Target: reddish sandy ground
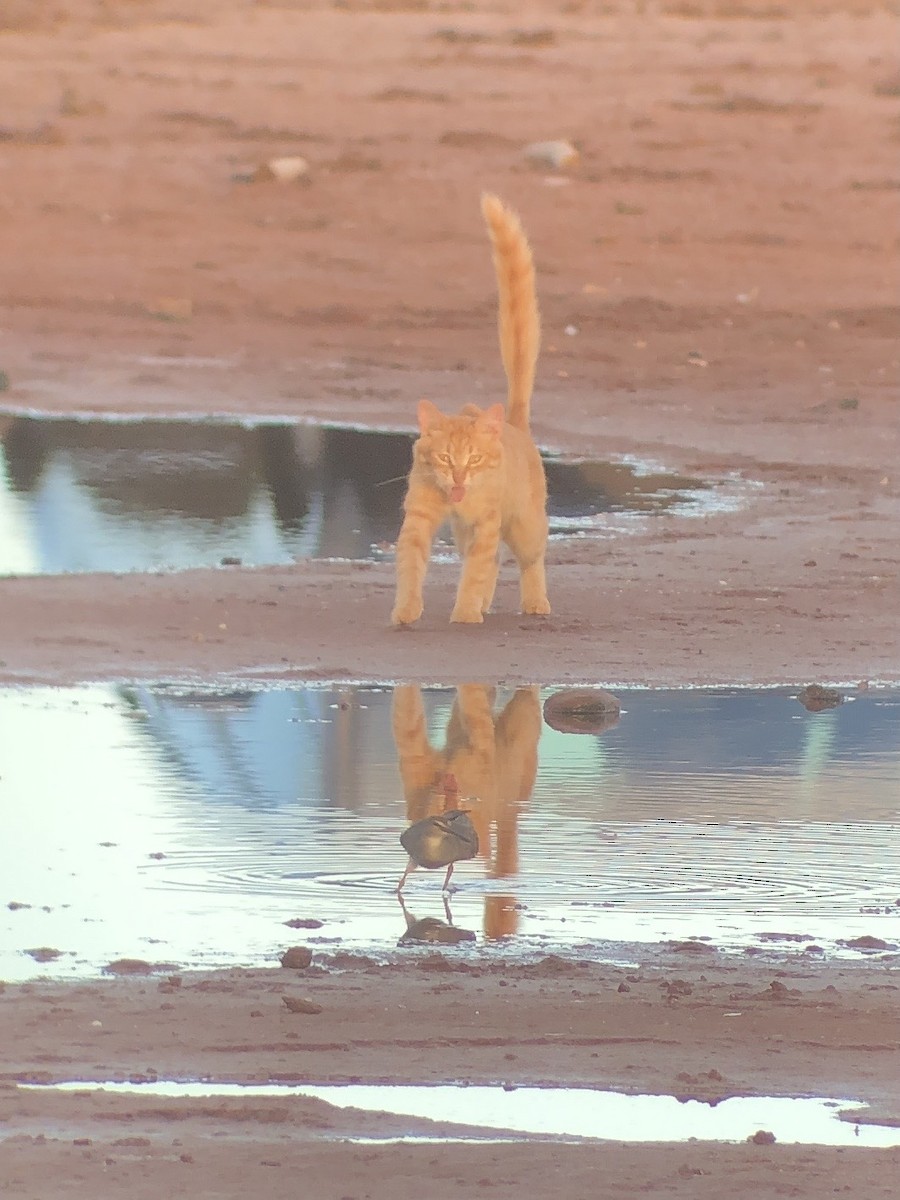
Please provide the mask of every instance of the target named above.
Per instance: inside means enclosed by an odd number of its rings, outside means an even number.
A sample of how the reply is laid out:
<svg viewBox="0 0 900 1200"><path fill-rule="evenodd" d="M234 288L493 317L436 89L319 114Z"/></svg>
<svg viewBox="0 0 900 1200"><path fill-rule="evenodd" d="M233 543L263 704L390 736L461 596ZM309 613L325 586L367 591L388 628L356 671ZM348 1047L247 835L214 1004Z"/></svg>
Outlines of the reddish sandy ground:
<svg viewBox="0 0 900 1200"><path fill-rule="evenodd" d="M630 537L553 548L549 568L553 617L537 624L514 616L514 578L502 581L497 612L479 629L447 628L455 571L434 569L422 628L402 635L387 628L393 578L388 564L196 571L175 575L0 579L0 680L319 678L631 683L900 681L898 309L898 73L896 12L877 0L496 5L361 3L6 0L0 9L0 53L6 85L0 137L0 354L6 411L212 413L320 418L408 429L420 394L448 407L502 394L488 248L478 213L478 192L490 187L520 209L536 250L545 335L534 418L543 445L610 458L630 454L710 479L735 476L743 506L698 520L666 515ZM863 1095L896 1117L900 1100L895 960L849 969L804 964L793 996L769 998L779 965L704 963L649 962L626 994L620 973L599 964L537 973L478 969L332 967L308 981L325 1012L293 1017L280 1004L281 970L191 980L161 995L155 982L7 987L0 1001L4 1077L105 1077L154 1070L172 1076L557 1080L702 1095L704 1072L719 1071L715 1091ZM0 1190L5 1197L436 1196L475 1192L503 1196L895 1196L900 1153L780 1147L390 1147L341 1144L346 1119L312 1105L295 1110L263 1101L216 1105L61 1099L1 1090ZM529 166L522 147L545 138L571 138L581 158L563 171ZM245 179L273 155L306 157L309 177L293 184ZM676 977L694 990L673 997L664 983Z"/></svg>

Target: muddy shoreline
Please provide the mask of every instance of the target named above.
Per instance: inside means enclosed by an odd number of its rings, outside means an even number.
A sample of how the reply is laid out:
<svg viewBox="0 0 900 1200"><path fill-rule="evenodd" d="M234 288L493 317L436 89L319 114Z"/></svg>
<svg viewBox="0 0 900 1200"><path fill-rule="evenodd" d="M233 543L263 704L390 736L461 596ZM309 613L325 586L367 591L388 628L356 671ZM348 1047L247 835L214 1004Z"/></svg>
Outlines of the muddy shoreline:
<svg viewBox="0 0 900 1200"><path fill-rule="evenodd" d="M620 431L612 446L601 430L581 437L581 452L652 457L669 468L716 481L737 496L735 509L696 517L660 513L599 539L555 541L548 552L554 614L541 621L517 616L513 567L503 567L495 612L475 631L447 625L458 570L451 564L433 564L426 586L426 614L414 630L399 632L388 627L394 575L391 563L301 561L290 567L201 569L171 573L18 577L0 581L0 623L18 634L3 647L0 678L9 684L114 679L418 681L445 684L474 681L487 682L663 686L900 683L896 532L900 502L895 479L863 465L899 434L890 420L868 422L864 430L804 425L793 435L797 451L790 462L771 461L788 440L782 429L753 432L757 454L725 464L731 428L693 419L649 444ZM551 435L545 440L566 450L576 444ZM390 425L403 426L399 410L391 409Z"/></svg>
<svg viewBox="0 0 900 1200"><path fill-rule="evenodd" d="M365 1145L365 1139L466 1135L465 1128L341 1109L304 1099L183 1099L15 1089L15 1085L66 1079L133 1080L208 1078L236 1082L449 1082L599 1086L627 1092L667 1093L714 1102L733 1095L825 1095L868 1100L867 1120L898 1120L895 963L877 962L820 967L768 953L753 962L704 953L701 971L686 952L652 952L641 964L621 967L549 957L530 963L490 962L490 955L423 951L380 964L363 956L316 955L310 968L167 974L64 985L42 981L6 988L0 1000L8 1043L0 1092L0 1118L7 1133L2 1166L9 1181L41 1168L71 1176L71 1194L87 1196L92 1186L144 1196L145 1180L175 1196L199 1170L212 1194L229 1194L228 1172L238 1169L244 1181L266 1176L273 1195L290 1195L292 1172L316 1163L342 1188L368 1163L370 1195L410 1187L420 1171L449 1171L457 1187L475 1187L486 1176L500 1195L537 1194L546 1173L564 1172L571 1194L588 1196L594 1170L637 1190L659 1185L677 1196L711 1195L731 1173L790 1182L812 1196L852 1178L854 1194L888 1195L900 1150L827 1149L785 1145L581 1145L531 1139L511 1145ZM283 998L303 997L322 1010L312 1015L291 1013ZM61 1052L47 1054L48 1034Z"/></svg>

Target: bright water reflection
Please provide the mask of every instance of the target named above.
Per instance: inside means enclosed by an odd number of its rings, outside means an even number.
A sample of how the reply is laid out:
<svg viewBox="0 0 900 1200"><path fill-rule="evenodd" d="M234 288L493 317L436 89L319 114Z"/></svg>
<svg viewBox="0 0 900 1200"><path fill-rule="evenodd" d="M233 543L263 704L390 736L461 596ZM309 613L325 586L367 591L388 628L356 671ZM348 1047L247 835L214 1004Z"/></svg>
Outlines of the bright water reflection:
<svg viewBox="0 0 900 1200"><path fill-rule="evenodd" d="M393 890L407 861L397 839L405 825L441 805L439 780L454 771L480 835L481 856L457 866L451 916L458 925L519 953L706 935L722 946L742 945L766 931L797 935L833 949L837 939L869 935L900 942L900 834L900 695L873 691L828 712L809 714L785 691L623 692L619 723L598 736L559 733L543 724L536 689L500 692L473 684L461 689L294 688L223 693L105 687L0 691L3 762L0 785L5 837L0 841L0 977L86 973L121 955L201 965L270 962L293 936L281 923L295 915L324 923L305 940L375 951L393 947L407 926ZM418 871L404 889L411 918L444 917L438 872ZM59 959L41 964L23 952L44 946L61 951Z"/></svg>
<svg viewBox="0 0 900 1200"><path fill-rule="evenodd" d="M510 1135L603 1140L631 1143L702 1141L744 1142L760 1129L773 1133L779 1143L838 1146L889 1147L900 1145L900 1128L842 1121L838 1114L867 1108L858 1101L821 1098L766 1097L734 1097L712 1104L695 1100L682 1101L671 1095L633 1095L583 1088L559 1088L439 1085L435 1086L361 1085L254 1085L162 1082L142 1084L73 1082L53 1085L53 1090L106 1092L167 1097L313 1097L338 1107L404 1116L478 1129L480 1137L491 1137L491 1131ZM442 1135L440 1141L456 1140Z"/></svg>

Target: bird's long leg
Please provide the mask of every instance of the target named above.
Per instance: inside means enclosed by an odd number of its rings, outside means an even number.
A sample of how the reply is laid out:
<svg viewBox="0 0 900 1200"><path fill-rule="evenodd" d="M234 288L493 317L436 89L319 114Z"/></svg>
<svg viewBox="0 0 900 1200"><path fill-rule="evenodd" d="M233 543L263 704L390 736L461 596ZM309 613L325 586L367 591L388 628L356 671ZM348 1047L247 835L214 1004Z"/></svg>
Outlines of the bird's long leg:
<svg viewBox="0 0 900 1200"><path fill-rule="evenodd" d="M414 868L416 864L412 858L409 858L407 865L399 882L396 890L398 895L400 894L410 873Z"/></svg>
<svg viewBox="0 0 900 1200"><path fill-rule="evenodd" d="M442 893L446 895L450 890L450 880L454 869L454 865L452 862L448 867L448 868L442 888Z"/></svg>

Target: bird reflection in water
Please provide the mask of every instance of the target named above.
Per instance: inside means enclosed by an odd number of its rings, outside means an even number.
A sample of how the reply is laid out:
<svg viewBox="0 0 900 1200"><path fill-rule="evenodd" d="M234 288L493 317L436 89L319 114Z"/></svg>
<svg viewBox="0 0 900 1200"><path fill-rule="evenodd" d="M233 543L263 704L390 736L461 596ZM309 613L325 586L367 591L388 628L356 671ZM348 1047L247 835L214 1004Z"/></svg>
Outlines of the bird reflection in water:
<svg viewBox="0 0 900 1200"><path fill-rule="evenodd" d="M398 888L397 894L406 924L406 930L399 940L400 945L420 943L439 944L457 944L467 941L474 941L477 935L472 931L454 925L447 892L442 894L446 921L434 917L416 918L406 905L402 890Z"/></svg>
<svg viewBox="0 0 900 1200"><path fill-rule="evenodd" d="M431 860L432 868L477 855L487 859L489 878L510 879L518 873L518 817L533 790L537 767L537 749L542 723L538 688L519 688L499 712L494 713L495 689L485 685L469 684L458 687L441 749L430 744L421 690L416 684L396 687L393 698L392 723L410 830L432 817L431 849L453 845L458 839L445 836L460 819L450 815L457 812L465 816L476 838L473 853L458 853L453 859ZM484 932L489 940L509 936L518 930L518 913L514 896L505 892L485 895ZM429 841L427 827L421 825L416 838L406 837L414 849ZM398 890L419 864L412 853Z"/></svg>

